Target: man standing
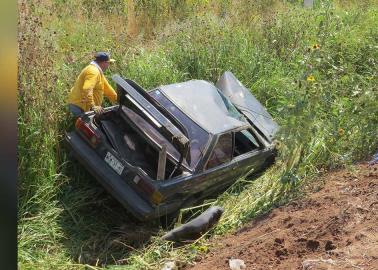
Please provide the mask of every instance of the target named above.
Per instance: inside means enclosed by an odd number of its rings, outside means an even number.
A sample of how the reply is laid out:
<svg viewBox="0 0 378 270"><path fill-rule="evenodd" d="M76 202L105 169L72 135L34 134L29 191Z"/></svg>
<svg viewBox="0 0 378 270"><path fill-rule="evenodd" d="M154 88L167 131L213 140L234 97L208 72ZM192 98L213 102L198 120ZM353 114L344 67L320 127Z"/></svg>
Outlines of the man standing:
<svg viewBox="0 0 378 270"><path fill-rule="evenodd" d="M77 79L68 96L68 104L69 110L75 117L79 117L82 113L93 110L97 114L103 113L102 103L104 95L113 103L115 103L117 99L117 93L108 82L103 73L109 66L110 62L114 62L116 60L110 58L108 54L104 52L98 52L95 57L95 60L83 69Z"/></svg>

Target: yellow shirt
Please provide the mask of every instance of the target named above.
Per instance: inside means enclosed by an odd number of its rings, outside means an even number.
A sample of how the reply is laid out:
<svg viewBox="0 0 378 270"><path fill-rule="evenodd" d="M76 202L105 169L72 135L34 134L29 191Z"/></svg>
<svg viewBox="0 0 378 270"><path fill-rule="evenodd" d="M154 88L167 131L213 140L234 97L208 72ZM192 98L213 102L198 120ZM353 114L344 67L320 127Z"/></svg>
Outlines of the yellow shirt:
<svg viewBox="0 0 378 270"><path fill-rule="evenodd" d="M67 102L78 106L86 112L90 110L94 105L101 106L103 100L104 94L113 104L117 99L117 93L108 82L103 73L94 64L90 64L82 70L70 92L68 96Z"/></svg>

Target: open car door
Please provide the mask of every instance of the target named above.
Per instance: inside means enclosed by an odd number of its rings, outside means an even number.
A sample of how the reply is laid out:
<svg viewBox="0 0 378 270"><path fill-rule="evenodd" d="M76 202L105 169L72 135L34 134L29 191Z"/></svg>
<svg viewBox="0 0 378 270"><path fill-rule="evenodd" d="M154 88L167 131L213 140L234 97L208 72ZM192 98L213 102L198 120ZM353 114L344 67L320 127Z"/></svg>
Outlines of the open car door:
<svg viewBox="0 0 378 270"><path fill-rule="evenodd" d="M252 123L264 136L271 143L275 134L279 128L278 124L274 121L272 117L265 108L237 78L230 72L226 71L219 79L216 84L216 87L227 97L228 97L238 110L240 110Z"/></svg>

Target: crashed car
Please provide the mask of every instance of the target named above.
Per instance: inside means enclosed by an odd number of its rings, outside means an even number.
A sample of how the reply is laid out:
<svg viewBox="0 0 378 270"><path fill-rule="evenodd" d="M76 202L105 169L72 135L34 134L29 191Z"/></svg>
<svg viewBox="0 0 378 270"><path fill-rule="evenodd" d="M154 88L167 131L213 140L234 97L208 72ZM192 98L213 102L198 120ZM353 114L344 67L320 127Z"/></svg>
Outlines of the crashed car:
<svg viewBox="0 0 378 270"><path fill-rule="evenodd" d="M223 191L238 179L269 165L274 159L275 150L273 139L279 127L271 116L245 86L230 72L225 72L215 85L203 80L194 80L166 85L147 91L133 81L116 75L112 78L117 86L119 105L105 108L102 115L96 116L94 112L87 112L77 119L74 130L65 134L65 140L71 153L133 216L142 221L149 220L175 213L181 208L192 205L212 195Z"/></svg>

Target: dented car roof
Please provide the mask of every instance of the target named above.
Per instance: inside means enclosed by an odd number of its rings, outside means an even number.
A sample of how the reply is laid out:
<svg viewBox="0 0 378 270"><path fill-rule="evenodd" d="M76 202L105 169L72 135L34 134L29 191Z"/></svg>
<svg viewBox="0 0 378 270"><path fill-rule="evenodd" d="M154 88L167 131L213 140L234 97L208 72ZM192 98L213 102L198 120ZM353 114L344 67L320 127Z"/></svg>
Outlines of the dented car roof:
<svg viewBox="0 0 378 270"><path fill-rule="evenodd" d="M203 129L213 134L219 134L233 129L250 126L245 119L237 110L231 102L212 84L203 80L192 80L184 82L161 86L158 89L194 121L200 125Z"/></svg>

